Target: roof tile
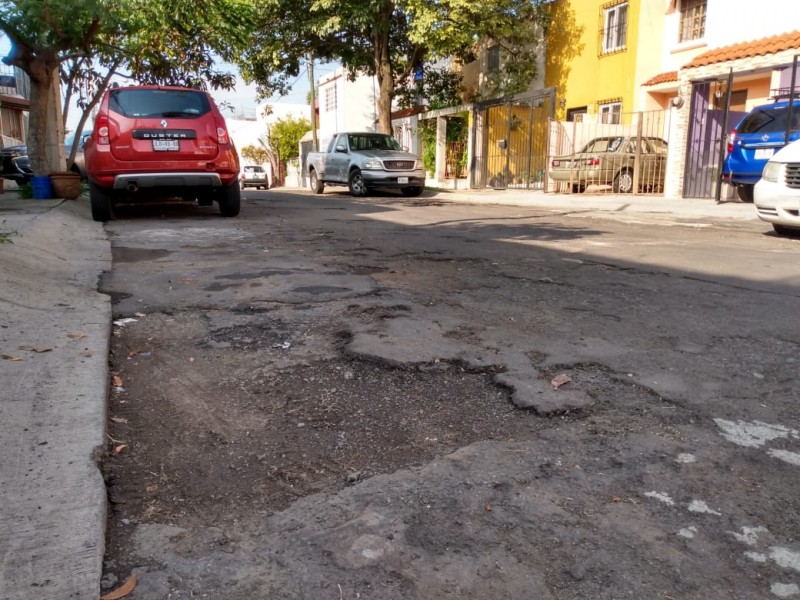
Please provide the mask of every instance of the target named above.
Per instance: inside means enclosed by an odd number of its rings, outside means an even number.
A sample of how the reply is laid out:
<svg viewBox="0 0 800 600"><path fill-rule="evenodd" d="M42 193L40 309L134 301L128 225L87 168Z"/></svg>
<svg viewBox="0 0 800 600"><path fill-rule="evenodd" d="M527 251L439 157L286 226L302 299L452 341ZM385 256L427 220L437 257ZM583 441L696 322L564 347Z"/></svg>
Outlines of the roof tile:
<svg viewBox="0 0 800 600"><path fill-rule="evenodd" d="M800 48L800 30L786 33L757 40L744 42L710 50L696 57L682 68L686 69L695 68L723 62L777 53L782 51Z"/></svg>
<svg viewBox="0 0 800 600"><path fill-rule="evenodd" d="M678 75L677 71L671 71L662 73L661 73L651 78L642 84L644 86L650 86L662 83L673 82L678 82Z"/></svg>

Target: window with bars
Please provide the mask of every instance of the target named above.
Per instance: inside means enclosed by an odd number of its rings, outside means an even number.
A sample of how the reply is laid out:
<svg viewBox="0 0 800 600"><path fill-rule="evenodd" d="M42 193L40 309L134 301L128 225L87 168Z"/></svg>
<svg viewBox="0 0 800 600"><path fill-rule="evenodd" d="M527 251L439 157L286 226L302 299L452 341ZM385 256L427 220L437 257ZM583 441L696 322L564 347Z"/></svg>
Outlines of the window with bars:
<svg viewBox="0 0 800 600"><path fill-rule="evenodd" d="M621 120L621 102L610 102L608 103L600 104L599 109L600 123L605 124L619 124Z"/></svg>
<svg viewBox="0 0 800 600"><path fill-rule="evenodd" d="M603 14L602 49L603 53L607 53L621 50L626 48L628 5L629 3L625 2L608 7L604 9Z"/></svg>
<svg viewBox="0 0 800 600"><path fill-rule="evenodd" d="M324 104L326 112L331 112L337 110L337 101L336 86L335 84L325 88L325 102Z"/></svg>
<svg viewBox="0 0 800 600"><path fill-rule="evenodd" d="M681 0L680 5L680 29L679 42L684 42L704 38L707 6L707 0Z"/></svg>

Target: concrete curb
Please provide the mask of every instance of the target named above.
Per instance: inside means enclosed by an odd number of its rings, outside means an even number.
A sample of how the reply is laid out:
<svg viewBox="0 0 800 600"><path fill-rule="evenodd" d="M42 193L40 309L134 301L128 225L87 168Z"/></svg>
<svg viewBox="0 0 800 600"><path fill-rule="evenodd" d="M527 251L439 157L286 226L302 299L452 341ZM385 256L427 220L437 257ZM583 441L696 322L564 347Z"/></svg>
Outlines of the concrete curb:
<svg viewBox="0 0 800 600"><path fill-rule="evenodd" d="M558 194L524 190L456 190L430 189L425 192L425 197L447 202L475 204L489 204L538 208L565 211L590 211L594 213L612 213L616 215L645 214L666 216L681 219L732 219L750 221L758 221L754 206L737 201L727 201L717 204L714 200L704 199L665 198L658 196L608 194L602 193Z"/></svg>
<svg viewBox="0 0 800 600"><path fill-rule="evenodd" d="M39 212L10 214L9 223L17 233L8 244L0 244L0 353L22 360L0 360L0 452L4 458L0 463L0 598L12 600L97 599L102 571L106 513L106 489L96 461L105 442L108 378L108 356L111 328L110 298L97 292L98 276L111 267L111 248L101 225L90 220L85 199L37 207Z"/></svg>

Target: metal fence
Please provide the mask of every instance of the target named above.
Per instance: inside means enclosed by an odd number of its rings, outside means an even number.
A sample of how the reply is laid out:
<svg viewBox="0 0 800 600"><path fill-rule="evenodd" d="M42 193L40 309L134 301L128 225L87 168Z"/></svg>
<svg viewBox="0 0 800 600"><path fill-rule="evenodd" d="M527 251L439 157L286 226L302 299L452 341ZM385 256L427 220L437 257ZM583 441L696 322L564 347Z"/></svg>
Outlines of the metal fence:
<svg viewBox="0 0 800 600"><path fill-rule="evenodd" d="M575 120L567 122L552 121L549 126L547 173L547 191L565 193L600 192L658 194L663 193L666 172L669 124L667 111L658 111L614 114L616 123L601 123Z"/></svg>

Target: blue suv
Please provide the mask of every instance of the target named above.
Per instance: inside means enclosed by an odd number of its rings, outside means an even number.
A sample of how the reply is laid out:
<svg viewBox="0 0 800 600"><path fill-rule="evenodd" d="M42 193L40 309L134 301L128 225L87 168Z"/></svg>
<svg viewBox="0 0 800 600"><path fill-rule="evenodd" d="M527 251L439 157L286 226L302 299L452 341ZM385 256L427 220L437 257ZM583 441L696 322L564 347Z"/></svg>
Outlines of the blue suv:
<svg viewBox="0 0 800 600"><path fill-rule="evenodd" d="M787 143L798 139L800 126L800 98L793 101L791 125L788 140L786 138L787 126L789 122L789 100L756 107L747 114L731 132L728 141L722 177L728 183L736 186L740 199L745 202L753 202L753 186L759 181L764 167L773 154Z"/></svg>

